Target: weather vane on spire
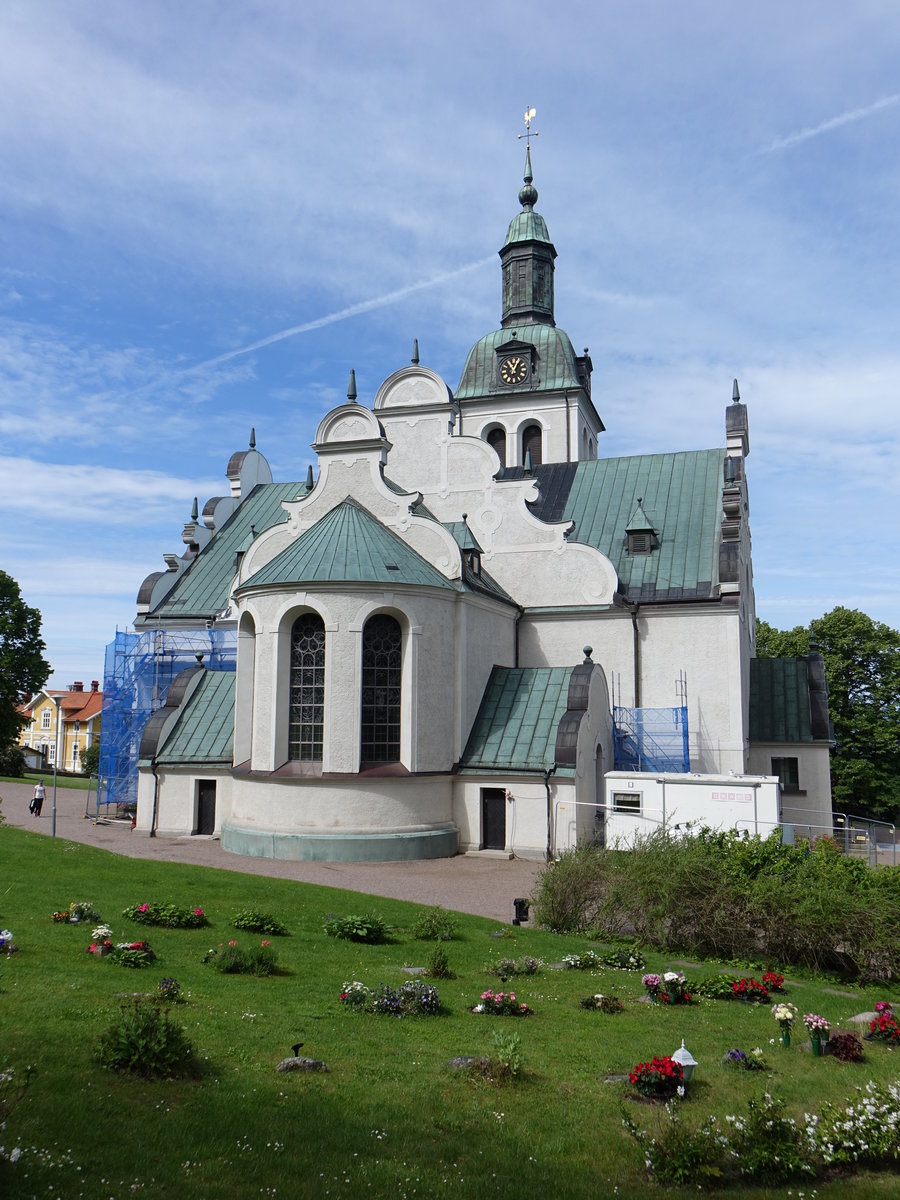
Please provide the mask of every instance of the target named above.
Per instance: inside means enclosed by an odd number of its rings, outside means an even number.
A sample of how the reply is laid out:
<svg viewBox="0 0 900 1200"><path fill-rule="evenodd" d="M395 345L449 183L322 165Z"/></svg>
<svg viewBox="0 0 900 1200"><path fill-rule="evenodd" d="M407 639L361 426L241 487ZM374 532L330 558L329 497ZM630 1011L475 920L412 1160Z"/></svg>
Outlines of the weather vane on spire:
<svg viewBox="0 0 900 1200"><path fill-rule="evenodd" d="M520 133L517 136L519 140L525 139L530 150L530 138L539 136L539 131L531 131L531 123L536 114L536 108L530 107L525 110L524 117L526 131L524 134Z"/></svg>

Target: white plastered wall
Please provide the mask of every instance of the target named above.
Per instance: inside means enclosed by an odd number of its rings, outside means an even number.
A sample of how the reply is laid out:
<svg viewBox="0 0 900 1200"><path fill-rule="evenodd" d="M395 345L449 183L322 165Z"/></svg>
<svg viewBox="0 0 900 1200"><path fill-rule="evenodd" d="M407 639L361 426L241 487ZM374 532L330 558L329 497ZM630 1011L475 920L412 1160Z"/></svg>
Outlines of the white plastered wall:
<svg viewBox="0 0 900 1200"><path fill-rule="evenodd" d="M228 769L220 766L205 767L199 764L188 767L157 767L159 782L156 807L155 833L160 836L183 836L195 833L197 822L198 783L202 780L216 780L216 806L215 835L219 834L222 824L230 820L232 800L232 778ZM149 835L153 827L155 782L152 770L148 767L140 767L138 781L138 806L135 833Z"/></svg>

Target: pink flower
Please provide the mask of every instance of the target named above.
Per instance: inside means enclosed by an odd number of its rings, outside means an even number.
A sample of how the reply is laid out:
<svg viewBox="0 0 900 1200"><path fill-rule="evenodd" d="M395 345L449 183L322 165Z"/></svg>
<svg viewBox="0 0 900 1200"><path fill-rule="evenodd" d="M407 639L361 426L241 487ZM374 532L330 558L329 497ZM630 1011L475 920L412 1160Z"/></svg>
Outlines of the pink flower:
<svg viewBox="0 0 900 1200"><path fill-rule="evenodd" d="M149 904L146 903L139 906L138 911L141 912L145 912L149 911Z"/></svg>
<svg viewBox="0 0 900 1200"><path fill-rule="evenodd" d="M203 916L203 912L202 907L198 907L193 910L194 915L199 916Z"/></svg>
<svg viewBox="0 0 900 1200"><path fill-rule="evenodd" d="M236 944L236 940L232 939L233 940L229 940L228 945L231 947L235 947L237 943Z"/></svg>
<svg viewBox="0 0 900 1200"><path fill-rule="evenodd" d="M261 942L261 946L266 947L270 946L270 944L271 944L269 940L262 940Z"/></svg>

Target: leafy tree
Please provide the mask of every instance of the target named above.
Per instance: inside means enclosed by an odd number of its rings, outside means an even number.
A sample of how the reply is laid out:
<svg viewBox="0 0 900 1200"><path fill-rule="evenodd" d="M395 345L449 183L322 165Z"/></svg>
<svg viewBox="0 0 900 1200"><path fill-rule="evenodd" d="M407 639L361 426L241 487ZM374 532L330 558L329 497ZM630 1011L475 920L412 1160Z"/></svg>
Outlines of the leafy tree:
<svg viewBox="0 0 900 1200"><path fill-rule="evenodd" d="M0 571L0 748L8 748L16 743L24 721L17 710L18 703L26 696L40 689L50 675L50 665L41 655L46 648L41 636L41 613L24 603L18 583L5 572Z"/></svg>
<svg viewBox="0 0 900 1200"><path fill-rule="evenodd" d="M88 775L98 775L100 754L100 745L99 741L94 741L83 753L81 761L83 772Z"/></svg>
<svg viewBox="0 0 900 1200"><path fill-rule="evenodd" d="M900 812L900 632L856 610L839 607L804 626L781 632L761 620L757 624L757 654L761 657L806 656L813 642L824 657L829 693L829 707L836 743L831 756L832 791L835 808L889 818Z"/></svg>

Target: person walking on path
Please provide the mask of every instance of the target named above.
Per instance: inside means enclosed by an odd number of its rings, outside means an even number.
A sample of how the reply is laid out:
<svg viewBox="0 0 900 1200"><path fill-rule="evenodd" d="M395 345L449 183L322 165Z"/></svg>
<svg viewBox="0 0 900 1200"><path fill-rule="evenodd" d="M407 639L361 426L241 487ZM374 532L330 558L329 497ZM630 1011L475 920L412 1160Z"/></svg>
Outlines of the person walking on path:
<svg viewBox="0 0 900 1200"><path fill-rule="evenodd" d="M35 817L41 817L43 803L45 796L45 790L43 780L41 778L34 788L32 800L29 806L30 810Z"/></svg>

